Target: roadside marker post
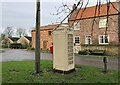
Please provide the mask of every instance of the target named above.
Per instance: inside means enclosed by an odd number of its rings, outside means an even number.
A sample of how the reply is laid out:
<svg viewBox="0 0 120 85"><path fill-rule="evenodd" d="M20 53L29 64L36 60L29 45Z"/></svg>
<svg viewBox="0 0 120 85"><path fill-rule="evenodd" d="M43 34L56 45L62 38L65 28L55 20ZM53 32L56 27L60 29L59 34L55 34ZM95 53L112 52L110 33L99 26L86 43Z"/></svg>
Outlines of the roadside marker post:
<svg viewBox="0 0 120 85"><path fill-rule="evenodd" d="M107 72L107 66L108 58L107 57L103 57L104 67L104 72Z"/></svg>

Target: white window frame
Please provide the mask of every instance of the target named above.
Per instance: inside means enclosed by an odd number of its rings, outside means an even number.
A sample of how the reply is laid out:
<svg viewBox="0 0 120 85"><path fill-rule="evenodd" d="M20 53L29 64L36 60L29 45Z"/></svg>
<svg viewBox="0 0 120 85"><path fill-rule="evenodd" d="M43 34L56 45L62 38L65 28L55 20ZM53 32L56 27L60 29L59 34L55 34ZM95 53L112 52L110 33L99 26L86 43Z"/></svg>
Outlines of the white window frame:
<svg viewBox="0 0 120 85"><path fill-rule="evenodd" d="M75 22L74 25L74 30L79 30L80 29L79 22Z"/></svg>
<svg viewBox="0 0 120 85"><path fill-rule="evenodd" d="M109 44L109 35L103 35L99 35L99 44ZM104 40L103 41L104 43L101 43L100 41L100 37L103 36ZM105 43L105 37L106 36L108 36L108 43Z"/></svg>
<svg viewBox="0 0 120 85"><path fill-rule="evenodd" d="M88 41L88 36L85 36L85 44L89 44ZM90 35L90 44L92 44L92 39Z"/></svg>
<svg viewBox="0 0 120 85"><path fill-rule="evenodd" d="M74 36L74 41L75 45L80 45L80 36ZM75 43L75 38L78 37L79 37L79 43Z"/></svg>
<svg viewBox="0 0 120 85"><path fill-rule="evenodd" d="M100 19L99 22L99 28L106 28L106 23L108 28L107 20L106 17L105 19ZM101 25L102 22L102 24L105 23L105 25Z"/></svg>

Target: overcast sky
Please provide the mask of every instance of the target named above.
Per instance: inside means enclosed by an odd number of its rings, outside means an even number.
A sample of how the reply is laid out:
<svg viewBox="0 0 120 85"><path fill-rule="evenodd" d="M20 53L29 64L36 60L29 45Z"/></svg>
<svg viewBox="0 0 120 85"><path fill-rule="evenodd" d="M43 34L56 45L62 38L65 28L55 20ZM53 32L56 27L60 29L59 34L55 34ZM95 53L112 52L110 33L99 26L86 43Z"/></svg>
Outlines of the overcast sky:
<svg viewBox="0 0 120 85"><path fill-rule="evenodd" d="M0 9L1 13L0 14L1 18L0 16L0 24L1 24L2 21L2 25L0 25L0 26L1 32L7 27L13 27L13 29L22 28L29 30L34 27L35 27L35 13L36 5L35 0L0 0L1 1L0 4L0 8L3 8L1 9L3 10ZM76 4L78 0L41 0L41 26L49 25L53 23L56 23L56 19L57 20L59 21L61 20L58 20L58 16L55 16L54 16L49 13L56 13L56 11L55 7L60 7L62 4L62 2L69 4L71 7L75 2ZM89 6L91 6L95 5L97 0L90 0ZM61 19L65 17L66 15L67 14L63 14L59 15L60 16L64 16ZM102 4L103 3L107 0L102 0ZM85 5L87 0L83 0L85 1L84 5ZM117 1L115 0L110 0L113 1ZM2 5L1 3L2 1Z"/></svg>

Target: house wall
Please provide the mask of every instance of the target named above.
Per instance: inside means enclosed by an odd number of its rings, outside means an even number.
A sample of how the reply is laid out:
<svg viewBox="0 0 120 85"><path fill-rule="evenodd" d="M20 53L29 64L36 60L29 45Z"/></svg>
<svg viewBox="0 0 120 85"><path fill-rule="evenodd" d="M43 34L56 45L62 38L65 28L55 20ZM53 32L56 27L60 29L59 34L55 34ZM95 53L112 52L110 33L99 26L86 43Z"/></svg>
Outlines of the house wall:
<svg viewBox="0 0 120 85"><path fill-rule="evenodd" d="M30 41L23 36L24 37L22 37L16 42L19 43L24 44L26 41L29 45Z"/></svg>
<svg viewBox="0 0 120 85"><path fill-rule="evenodd" d="M32 30L31 34L32 32L32 47L35 48L35 30Z"/></svg>
<svg viewBox="0 0 120 85"><path fill-rule="evenodd" d="M41 30L40 33L41 37L40 35L40 47L43 51L43 49L46 50L48 50L46 49L50 50L50 45L52 45L53 41L52 34L53 36L52 32L51 33L51 37L48 32L48 31L52 31L53 30L50 29L46 30ZM32 31L32 47L35 48L35 31ZM48 42L46 44L46 48L44 49L43 44L44 41Z"/></svg>
<svg viewBox="0 0 120 85"><path fill-rule="evenodd" d="M14 43L10 38L6 38L0 42L3 44L4 43Z"/></svg>
<svg viewBox="0 0 120 85"><path fill-rule="evenodd" d="M120 49L119 51L118 46L116 46L108 47L111 45L117 45L119 44L118 35L118 15L111 15L113 16L109 16L108 23L108 29L107 33L109 36L109 46L105 44L102 45L104 46L89 46L91 47L87 46L82 46L85 45L85 36L91 36L92 30L92 28L93 18L86 19L80 20L79 21L79 25L80 29L78 30L74 30L74 36L79 36L80 38L80 45L77 46L80 46L81 50L88 49L92 49L93 51L93 47L95 49L105 49L107 50L107 54L113 55L117 55L119 54L120 56ZM93 28L92 44L93 45L99 45L99 35L105 35L106 28L99 28L99 18L95 18L95 20ZM104 19L107 17L100 17L100 19ZM71 24L74 22L72 21L68 22ZM77 22L78 22L78 20L74 21ZM112 51L113 49L113 53ZM73 27L74 29L74 26Z"/></svg>
<svg viewBox="0 0 120 85"><path fill-rule="evenodd" d="M94 24L93 29L93 33L92 33L91 29L92 31L92 28L93 18L89 18L91 19L84 19L79 21L79 24L80 30L74 30L74 36L80 36L80 44L85 44L85 36L91 36L91 32L93 35L92 38L92 43L94 44L98 43L97 44L99 43L98 40L99 35L105 35L105 32L106 28L99 28L99 22L99 18L96 18ZM109 20L108 25L108 29L107 33L109 36L109 44L118 44L118 15L112 15L114 16L109 16L108 22ZM106 17L101 17L100 19L106 19ZM74 22L72 21L69 23L71 24ZM78 22L78 21L79 20L75 21ZM111 18L113 19L110 19Z"/></svg>

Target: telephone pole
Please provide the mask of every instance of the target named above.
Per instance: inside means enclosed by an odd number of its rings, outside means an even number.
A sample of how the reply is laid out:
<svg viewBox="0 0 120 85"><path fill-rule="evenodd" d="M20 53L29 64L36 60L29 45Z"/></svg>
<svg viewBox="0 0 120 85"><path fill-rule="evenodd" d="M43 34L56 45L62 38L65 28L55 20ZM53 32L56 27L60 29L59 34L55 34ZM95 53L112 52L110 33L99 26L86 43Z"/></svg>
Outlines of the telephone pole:
<svg viewBox="0 0 120 85"><path fill-rule="evenodd" d="M36 41L35 46L35 73L40 73L40 0L35 0L37 1L36 4L36 38L35 41L36 39L35 43Z"/></svg>

